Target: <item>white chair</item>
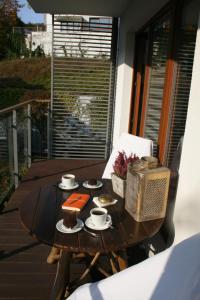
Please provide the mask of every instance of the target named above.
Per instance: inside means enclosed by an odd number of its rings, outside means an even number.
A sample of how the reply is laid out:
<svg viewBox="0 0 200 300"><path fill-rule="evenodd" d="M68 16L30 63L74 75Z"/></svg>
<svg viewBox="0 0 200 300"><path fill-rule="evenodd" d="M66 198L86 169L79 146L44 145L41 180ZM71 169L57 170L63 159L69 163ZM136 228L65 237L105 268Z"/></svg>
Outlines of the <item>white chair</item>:
<svg viewBox="0 0 200 300"><path fill-rule="evenodd" d="M117 155L119 151L123 151L124 150L127 155L130 155L131 153L135 154L140 157L152 155L153 143L151 140L135 136L131 134L125 133L123 133L120 137L117 144L116 145L112 151L112 152L108 161L102 177L102 178L109 179L111 178L111 174L113 171L113 164Z"/></svg>
<svg viewBox="0 0 200 300"><path fill-rule="evenodd" d="M123 271L120 272L108 278L92 284L87 284L78 288L67 300L112 300L110 299L120 300L124 299L129 300L182 300L200 300L200 233L188 239L183 241L177 245L173 246L165 251Z"/></svg>

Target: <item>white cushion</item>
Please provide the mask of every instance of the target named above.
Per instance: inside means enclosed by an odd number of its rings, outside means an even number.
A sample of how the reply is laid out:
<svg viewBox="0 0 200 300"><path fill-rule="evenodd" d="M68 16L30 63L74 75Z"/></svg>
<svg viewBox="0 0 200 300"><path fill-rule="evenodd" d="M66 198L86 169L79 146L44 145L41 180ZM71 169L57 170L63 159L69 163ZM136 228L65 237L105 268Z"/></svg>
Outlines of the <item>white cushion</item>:
<svg viewBox="0 0 200 300"><path fill-rule="evenodd" d="M200 300L200 233L174 246L138 264L116 274L108 278L93 284L86 284L77 289L68 299L69 300L123 300Z"/></svg>
<svg viewBox="0 0 200 300"><path fill-rule="evenodd" d="M115 159L117 156L119 151L123 151L124 150L127 155L130 155L131 153L135 154L141 158L143 156L147 156L152 155L153 142L151 140L135 136L131 134L125 133L123 133L120 137L118 141L111 154L104 171L102 178L110 179L111 178L111 174L113 171L113 166Z"/></svg>

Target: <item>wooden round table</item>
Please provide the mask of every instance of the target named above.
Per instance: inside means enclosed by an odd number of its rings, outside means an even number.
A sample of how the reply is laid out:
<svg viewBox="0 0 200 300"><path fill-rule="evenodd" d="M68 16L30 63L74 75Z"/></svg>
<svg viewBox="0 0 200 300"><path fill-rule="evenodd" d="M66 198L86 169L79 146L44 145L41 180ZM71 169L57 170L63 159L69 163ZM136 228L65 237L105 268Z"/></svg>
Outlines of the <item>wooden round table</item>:
<svg viewBox="0 0 200 300"><path fill-rule="evenodd" d="M126 267L126 260L124 255L125 249L141 242L155 235L159 230L163 222L163 219L141 222L136 222L128 213L124 208L124 200L112 192L112 185L110 180L103 180L103 187L97 190L87 189L82 186L83 180L80 181L77 173L76 176L79 186L76 190L70 191L64 191L59 188L57 183L40 188L33 191L22 204L20 208L20 214L21 222L32 236L43 243L62 249L58 267L57 276L52 290L51 299L62 299L66 286L69 282L69 265L73 253L85 253L93 256L89 267L86 271L86 274L98 259L100 255L108 255L111 263L113 272L116 272ZM84 230L71 234L63 234L56 229L56 223L63 218L65 211L61 210L61 205L70 194L75 191L82 193L87 193L91 196L89 202L80 213L78 217L84 221L89 217L91 208L95 207L93 201L93 197L103 193L108 193L118 200L117 204L107 207L108 211L112 218L112 222L114 228L100 231L96 238ZM94 177L91 168L87 178ZM105 275L109 275L100 266L99 269Z"/></svg>

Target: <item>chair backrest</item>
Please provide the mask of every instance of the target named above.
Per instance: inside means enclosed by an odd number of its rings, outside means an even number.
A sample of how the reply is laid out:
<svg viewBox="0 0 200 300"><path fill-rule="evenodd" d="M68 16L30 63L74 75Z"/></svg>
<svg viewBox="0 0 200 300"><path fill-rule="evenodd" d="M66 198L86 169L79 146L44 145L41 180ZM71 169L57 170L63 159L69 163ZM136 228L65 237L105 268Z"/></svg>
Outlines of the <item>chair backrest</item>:
<svg viewBox="0 0 200 300"><path fill-rule="evenodd" d="M127 155L130 155L131 153L135 154L140 157L152 155L153 143L151 140L132 135L133 134L123 133L120 137L118 141L111 154L104 171L102 178L110 179L111 178L111 174L113 171L113 164L117 155L119 151L123 151L124 150Z"/></svg>

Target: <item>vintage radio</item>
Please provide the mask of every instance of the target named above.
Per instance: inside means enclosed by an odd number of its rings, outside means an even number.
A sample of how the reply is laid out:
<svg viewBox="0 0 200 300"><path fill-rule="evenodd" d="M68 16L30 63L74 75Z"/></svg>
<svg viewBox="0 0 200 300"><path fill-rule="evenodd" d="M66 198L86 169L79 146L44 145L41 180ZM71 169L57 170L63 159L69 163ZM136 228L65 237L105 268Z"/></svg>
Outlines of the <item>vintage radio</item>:
<svg viewBox="0 0 200 300"><path fill-rule="evenodd" d="M127 182L125 204L125 208L136 221L140 222L155 219L162 218L165 216L168 196L169 183L170 177L170 170L165 167L161 167L153 169L148 169L136 170L129 168L127 176Z"/></svg>

